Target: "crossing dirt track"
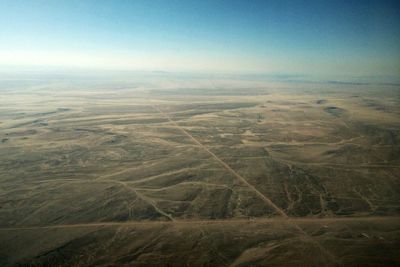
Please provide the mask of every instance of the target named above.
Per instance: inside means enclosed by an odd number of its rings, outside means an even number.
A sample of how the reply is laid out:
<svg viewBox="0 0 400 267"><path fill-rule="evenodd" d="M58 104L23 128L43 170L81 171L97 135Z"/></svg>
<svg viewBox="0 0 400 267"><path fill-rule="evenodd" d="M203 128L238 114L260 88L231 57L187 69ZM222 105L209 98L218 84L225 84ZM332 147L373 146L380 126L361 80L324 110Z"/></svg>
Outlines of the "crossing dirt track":
<svg viewBox="0 0 400 267"><path fill-rule="evenodd" d="M179 79L161 83L162 76L139 82L135 79L98 81L37 80L25 82L10 81L1 85L0 112L0 266L396 266L400 265L400 131L400 88L394 84L318 83L258 83L216 80L211 83Z"/></svg>

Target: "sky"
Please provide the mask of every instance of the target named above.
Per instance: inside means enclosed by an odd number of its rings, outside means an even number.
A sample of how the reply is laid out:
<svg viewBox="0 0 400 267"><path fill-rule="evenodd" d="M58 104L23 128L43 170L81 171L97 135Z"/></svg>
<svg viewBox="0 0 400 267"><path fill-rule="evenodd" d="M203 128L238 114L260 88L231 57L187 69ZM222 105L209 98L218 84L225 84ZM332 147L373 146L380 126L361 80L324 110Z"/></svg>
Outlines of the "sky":
<svg viewBox="0 0 400 267"><path fill-rule="evenodd" d="M185 0L176 1L130 0L70 0L66 1L20 0L0 0L0 66L46 66L124 70L184 71L257 73L293 73L319 75L400 76L400 1L332 1L302 1L210 0L195 1Z"/></svg>

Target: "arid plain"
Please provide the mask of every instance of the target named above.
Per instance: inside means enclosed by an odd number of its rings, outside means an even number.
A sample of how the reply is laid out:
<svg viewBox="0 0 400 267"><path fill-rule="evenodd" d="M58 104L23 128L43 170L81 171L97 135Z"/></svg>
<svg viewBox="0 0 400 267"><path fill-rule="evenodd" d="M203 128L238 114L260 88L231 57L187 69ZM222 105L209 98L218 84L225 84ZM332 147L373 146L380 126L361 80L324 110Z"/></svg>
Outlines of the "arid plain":
<svg viewBox="0 0 400 267"><path fill-rule="evenodd" d="M35 84L3 83L0 101L0 266L395 266L400 264L400 91L398 85L389 84L280 82L256 83L218 81L214 83L201 80L197 86L186 86L191 83L164 80L162 88L150 83L129 83L90 81L75 83L55 81Z"/></svg>

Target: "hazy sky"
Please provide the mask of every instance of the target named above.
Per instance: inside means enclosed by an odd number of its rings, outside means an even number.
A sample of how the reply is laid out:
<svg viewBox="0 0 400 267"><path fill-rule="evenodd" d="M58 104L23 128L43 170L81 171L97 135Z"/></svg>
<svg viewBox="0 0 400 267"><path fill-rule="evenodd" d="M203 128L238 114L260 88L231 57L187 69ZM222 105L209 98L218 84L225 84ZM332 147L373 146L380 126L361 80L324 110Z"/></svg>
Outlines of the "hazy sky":
<svg viewBox="0 0 400 267"><path fill-rule="evenodd" d="M112 69L122 69L190 71L221 71L326 74L339 75L400 75L400 1L266 1L253 1L183 0L141 1L103 0L89 1L82 0L50 1L30 0L26 1L12 0L0 0L0 65L41 65Z"/></svg>

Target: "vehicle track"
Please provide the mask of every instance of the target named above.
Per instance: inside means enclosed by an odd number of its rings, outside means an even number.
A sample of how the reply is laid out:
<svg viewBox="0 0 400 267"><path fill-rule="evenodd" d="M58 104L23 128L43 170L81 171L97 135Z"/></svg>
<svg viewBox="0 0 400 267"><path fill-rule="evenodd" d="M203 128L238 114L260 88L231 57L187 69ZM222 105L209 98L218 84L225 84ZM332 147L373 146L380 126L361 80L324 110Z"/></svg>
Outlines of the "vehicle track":
<svg viewBox="0 0 400 267"><path fill-rule="evenodd" d="M173 217L162 210L149 198L145 196L139 192L134 188L130 186L126 183L121 181L115 181L119 184L123 186L127 189L133 192L141 199L146 202L150 205L160 214L166 217L170 220L172 221L176 221L175 220Z"/></svg>
<svg viewBox="0 0 400 267"><path fill-rule="evenodd" d="M41 183L58 182L81 183L118 183L120 180L100 179L89 180L79 179L47 179L45 180L33 181L33 183ZM233 190L233 188L227 185L219 184L215 184L198 181L199 182L181 182L175 185L159 188L152 188L136 187L135 185L135 190L142 191L160 191L165 189L174 187L179 185L192 184L192 185L196 184L210 186L220 187L224 187L230 190ZM368 198L369 200L382 203L400 203L399 200L384 199L372 198ZM333 197L334 199L351 200L361 200L362 198L351 197L347 196L335 195ZM135 184L143 180L136 180L134 181L123 181L127 185ZM311 196L319 196L319 194L313 193L304 193L303 191L302 195ZM286 193L274 192L274 194L283 194L287 195ZM396 179L398 177L392 176ZM146 180L147 178L142 179ZM167 173L170 174L172 173ZM383 205L378 205L381 206Z"/></svg>
<svg viewBox="0 0 400 267"><path fill-rule="evenodd" d="M289 219L289 217L284 210L278 207L274 202L248 182L244 177L239 174L234 170L226 163L195 138L183 128L170 118L170 116L157 107L151 104L148 104L157 111L163 116L174 126L187 136L196 144L204 150L211 156L230 173L249 188L264 201L267 205L273 209L281 216L286 219ZM300 232L302 233L305 239L313 243L326 255L330 262L332 262L332 266L341 265L341 262L329 251L310 235L302 228L296 223L291 221L293 226Z"/></svg>
<svg viewBox="0 0 400 267"><path fill-rule="evenodd" d="M244 224L248 223L252 224L291 223L300 223L315 222L319 223L340 222L344 222L348 221L357 222L382 221L387 221L391 220L399 222L400 218L399 216L369 216L365 217L340 217L310 218L299 217L295 218L291 217L287 218L280 217L268 218L240 219L207 220L194 220L188 219L184 220L164 221L127 221L123 222L119 221L113 222L97 222L89 223L67 224L48 225L40 226L1 227L0 231L36 230L43 229L53 229L74 228L97 227L120 227L129 226L166 225L203 225Z"/></svg>
<svg viewBox="0 0 400 267"><path fill-rule="evenodd" d="M155 106L151 105L157 111L166 118L167 118L170 123L180 130L187 136L196 144L204 150L210 155L229 172L233 175L240 181L248 187L262 199L268 206L272 208L279 214L283 217L288 218L289 216L280 208L267 197L258 190L252 185L243 177L240 175L235 171L227 164L223 161L215 154L211 151L205 146L196 139L184 129L180 126L174 121L165 113L161 110Z"/></svg>

